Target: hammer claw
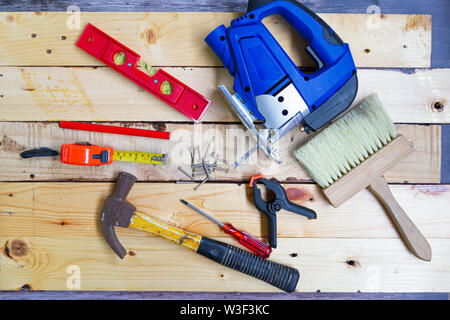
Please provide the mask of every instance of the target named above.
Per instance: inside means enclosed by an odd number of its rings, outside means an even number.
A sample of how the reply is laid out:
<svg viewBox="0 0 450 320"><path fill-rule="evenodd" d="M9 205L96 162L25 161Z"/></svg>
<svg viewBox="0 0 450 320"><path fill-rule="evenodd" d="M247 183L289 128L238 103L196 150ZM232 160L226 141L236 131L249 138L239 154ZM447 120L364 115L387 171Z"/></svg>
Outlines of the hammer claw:
<svg viewBox="0 0 450 320"><path fill-rule="evenodd" d="M117 255L122 259L124 258L127 253L126 249L123 246L118 239L115 232L114 227L113 225L102 225L102 230L105 237L105 239L110 246Z"/></svg>

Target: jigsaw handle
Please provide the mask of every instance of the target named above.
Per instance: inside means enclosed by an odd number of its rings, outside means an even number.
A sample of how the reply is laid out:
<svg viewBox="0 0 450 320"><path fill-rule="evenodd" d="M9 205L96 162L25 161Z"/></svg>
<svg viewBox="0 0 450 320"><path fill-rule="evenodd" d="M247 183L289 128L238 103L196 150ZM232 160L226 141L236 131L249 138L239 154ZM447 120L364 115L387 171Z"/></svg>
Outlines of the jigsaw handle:
<svg viewBox="0 0 450 320"><path fill-rule="evenodd" d="M326 64L330 64L336 61L348 50L341 39L326 22L308 8L295 0L250 0L248 4L248 11L255 15L256 20L261 21L268 16L276 14L280 15L306 40L309 45L307 51L311 56L319 65Z"/></svg>
<svg viewBox="0 0 450 320"><path fill-rule="evenodd" d="M205 237L203 237L199 247L197 253L202 255L225 266L259 279L289 293L294 291L299 280L299 272L297 269L290 267L268 260L263 259L258 256L228 244Z"/></svg>

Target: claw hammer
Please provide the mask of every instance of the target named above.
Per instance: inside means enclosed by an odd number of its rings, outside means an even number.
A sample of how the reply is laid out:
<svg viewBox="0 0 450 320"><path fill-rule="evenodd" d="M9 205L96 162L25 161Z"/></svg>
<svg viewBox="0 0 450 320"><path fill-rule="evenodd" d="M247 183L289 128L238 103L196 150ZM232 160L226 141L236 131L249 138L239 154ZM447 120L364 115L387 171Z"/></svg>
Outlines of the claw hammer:
<svg viewBox="0 0 450 320"><path fill-rule="evenodd" d="M274 286L287 292L294 292L299 279L299 273L297 269L264 259L256 255L233 246L210 238L200 236L172 226L146 215L136 211L135 207L125 200L137 178L131 174L121 171L118 176L113 194L107 197L100 222L104 237L113 250L122 260L128 252L121 244L116 235L114 228L115 226L127 228L129 227L160 236L225 266L262 280Z"/></svg>

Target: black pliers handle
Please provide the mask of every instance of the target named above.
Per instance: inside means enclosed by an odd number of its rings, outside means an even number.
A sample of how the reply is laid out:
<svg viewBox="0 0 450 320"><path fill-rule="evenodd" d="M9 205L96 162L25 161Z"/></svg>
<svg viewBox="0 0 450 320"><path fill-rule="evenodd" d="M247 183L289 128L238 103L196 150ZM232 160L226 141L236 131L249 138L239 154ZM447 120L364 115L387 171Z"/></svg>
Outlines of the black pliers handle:
<svg viewBox="0 0 450 320"><path fill-rule="evenodd" d="M254 202L256 207L268 217L268 230L269 244L275 249L277 245L277 236L276 213L282 209L298 214L302 215L311 219L316 219L316 215L315 211L288 201L287 195L283 187L279 184L266 179L259 175L251 178L250 187L253 187L254 191ZM261 182L276 195L271 201L264 201L261 195L261 191L257 186L256 182Z"/></svg>

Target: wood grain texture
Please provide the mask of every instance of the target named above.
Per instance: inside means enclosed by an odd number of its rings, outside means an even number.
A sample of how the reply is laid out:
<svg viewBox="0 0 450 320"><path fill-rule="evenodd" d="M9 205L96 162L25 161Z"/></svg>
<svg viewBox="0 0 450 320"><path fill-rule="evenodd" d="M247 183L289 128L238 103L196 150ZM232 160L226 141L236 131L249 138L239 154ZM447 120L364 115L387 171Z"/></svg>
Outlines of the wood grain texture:
<svg viewBox="0 0 450 320"><path fill-rule="evenodd" d="M135 254L120 260L112 251L102 237L67 237L54 239L47 237L0 238L0 248L11 247L7 256L2 255L0 282L2 290L16 290L26 285L33 290L67 290L74 269L80 270L80 290L213 291L268 292L279 292L276 288L238 272L224 267L160 238L137 238L121 237L121 241L128 250ZM450 290L450 239L434 239L430 241L434 251L434 260L430 262L420 261L408 252L398 239L306 239L279 239L279 246L271 256L271 260L298 268L301 274L301 280L296 290L303 292L336 292L355 292L359 290L366 292L444 292Z"/></svg>
<svg viewBox="0 0 450 320"><path fill-rule="evenodd" d="M445 68L450 67L450 42L447 41L450 24L448 17L450 10L450 3L446 0L431 0L427 2L419 0L398 1L384 0L364 0L354 1L350 0L332 1L324 0L320 1L301 1L316 13L350 13L361 14L365 13L378 14L428 14L432 16L432 41L431 66L435 68ZM82 0L76 2L81 11L147 11L151 10L160 11L220 11L243 12L247 10L247 0L237 0L215 1L205 0L195 1L195 7L191 2L181 1L170 1L162 2L154 0L148 0L144 2L137 0L126 1L114 0L108 1L107 8L101 0ZM11 0L4 0L1 7L5 11L67 11L72 2L68 0L53 2L41 1L35 2Z"/></svg>
<svg viewBox="0 0 450 320"><path fill-rule="evenodd" d="M187 117L148 93L127 79L106 67L93 68L89 67L76 68L48 67L0 67L0 121L52 121L56 120L105 121L191 121ZM402 70L384 70L358 69L359 89L355 104L370 94L376 92L394 122L407 123L450 123L450 109L447 104L450 99L450 69L414 70L406 72ZM224 68L165 68L166 71L178 78L210 99L212 103L202 119L204 121L238 121L217 88L218 84L223 84L231 90L233 83L233 79Z"/></svg>
<svg viewBox="0 0 450 320"><path fill-rule="evenodd" d="M56 123L29 122L1 122L0 127L0 160L3 164L0 168L0 181L49 181L60 180L83 181L109 181L114 180L118 171L122 170L135 174L140 181L169 181L189 179L177 169L180 166L189 171L191 166L190 146L199 146L203 154L211 142L210 152L214 151L231 164L246 152L246 146L253 147L254 141L240 124L214 124L198 125L170 123L166 124L134 123L128 126L151 129L163 129L171 132L171 140L164 140L71 130L59 128ZM419 125L398 125L397 130L415 145L415 151L400 164L396 165L385 174L390 183L402 183L406 181L410 183L440 183L441 157L440 126L436 125L425 126ZM88 167L62 164L57 157L22 159L19 154L24 150L38 147L46 147L59 151L61 144L80 142L84 141L99 145L112 146L117 150L160 153L168 153L167 163L163 166L121 162L114 162L108 166ZM261 151L254 154L236 169L227 172L215 171L212 176L213 181L248 181L252 175L262 172L267 177L274 177L281 181L299 182L312 180L299 164L292 153L308 136L295 128L277 144L283 162L279 165L272 161ZM219 167L227 166L218 162Z"/></svg>
<svg viewBox="0 0 450 320"><path fill-rule="evenodd" d="M88 237L101 235L99 219L107 196L112 193L113 183L53 183L0 183L0 237L36 236L57 239L64 236ZM184 199L208 212L220 221L230 222L237 228L245 230L258 237L267 237L267 220L256 208L253 202L253 190L246 184L214 183L205 185L195 192L190 185L182 185L171 183L136 183L127 199L141 212L169 224L197 234L214 237L224 236L223 232L213 223L182 204L179 200ZM318 186L310 184L284 184L289 200L315 210L318 216L317 220L309 220L302 216L284 211L277 214L278 238L304 237L313 238L386 238L399 239L397 234L382 206L368 190L363 190L339 208L333 208L323 194ZM450 218L447 213L450 202L450 187L446 185L391 185L391 190L398 201L427 238L443 238L450 239ZM147 238L147 234L135 230L118 228L117 232L119 236Z"/></svg>
<svg viewBox="0 0 450 320"><path fill-rule="evenodd" d="M80 28L74 27L71 13L59 12L0 12L0 43L9 44L0 51L0 64L6 66L98 66L103 64L74 45L85 25L90 22L140 54L144 61L156 66L221 66L220 62L214 55L203 40L214 28L222 24L229 25L230 21L240 15L235 13L189 13L177 12L163 13L141 12L102 13L80 12ZM431 47L431 17L415 15L365 15L319 14L349 44L357 67L430 67ZM264 22L297 65L311 65L311 61L301 48L304 46L300 39L280 17L270 16Z"/></svg>

